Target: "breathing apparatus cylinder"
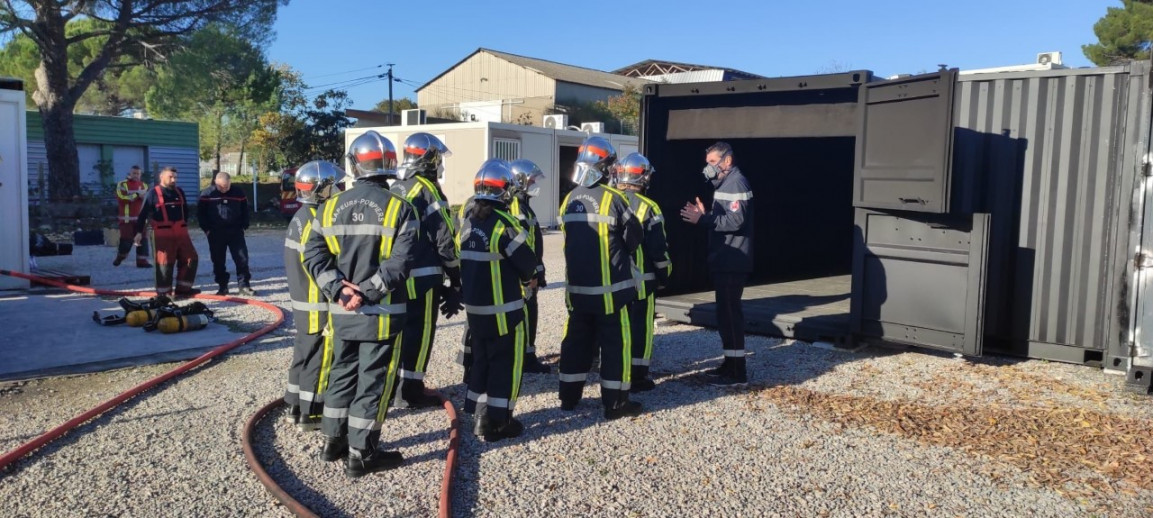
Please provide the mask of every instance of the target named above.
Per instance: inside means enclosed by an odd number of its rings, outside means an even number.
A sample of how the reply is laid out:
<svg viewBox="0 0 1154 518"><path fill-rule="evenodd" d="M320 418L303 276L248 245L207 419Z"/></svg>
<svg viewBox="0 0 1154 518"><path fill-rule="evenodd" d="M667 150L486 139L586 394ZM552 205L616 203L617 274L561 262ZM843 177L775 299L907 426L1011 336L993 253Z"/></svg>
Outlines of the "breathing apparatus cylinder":
<svg viewBox="0 0 1154 518"><path fill-rule="evenodd" d="M209 315L199 314L189 315L173 317L165 317L160 319L157 325L158 329L167 334L195 330L201 329L207 326L210 320Z"/></svg>
<svg viewBox="0 0 1154 518"><path fill-rule="evenodd" d="M125 318L128 326L133 327L142 327L153 319L156 315L156 309L152 309L150 310L137 310L128 312Z"/></svg>

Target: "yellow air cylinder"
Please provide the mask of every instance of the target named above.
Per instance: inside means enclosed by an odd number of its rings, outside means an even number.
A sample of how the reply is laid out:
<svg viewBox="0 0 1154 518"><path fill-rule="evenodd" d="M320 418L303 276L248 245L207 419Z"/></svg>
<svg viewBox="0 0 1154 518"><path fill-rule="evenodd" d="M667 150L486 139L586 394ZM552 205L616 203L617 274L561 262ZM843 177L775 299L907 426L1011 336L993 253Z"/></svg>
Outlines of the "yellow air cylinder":
<svg viewBox="0 0 1154 518"><path fill-rule="evenodd" d="M155 315L155 310L136 310L128 313L125 318L128 326L133 327L141 327L148 323Z"/></svg>
<svg viewBox="0 0 1154 518"><path fill-rule="evenodd" d="M201 329L207 326L210 318L206 315L189 315L178 317L169 317L161 318L157 325L158 329L167 334L195 330Z"/></svg>

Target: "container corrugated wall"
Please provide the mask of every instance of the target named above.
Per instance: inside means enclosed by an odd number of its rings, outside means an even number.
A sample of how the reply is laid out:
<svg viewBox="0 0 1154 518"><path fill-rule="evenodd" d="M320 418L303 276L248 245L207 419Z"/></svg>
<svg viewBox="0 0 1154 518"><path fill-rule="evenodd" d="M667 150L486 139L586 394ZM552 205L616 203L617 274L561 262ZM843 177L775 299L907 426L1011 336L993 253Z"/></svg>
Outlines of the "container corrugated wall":
<svg viewBox="0 0 1154 518"><path fill-rule="evenodd" d="M1105 350L1115 327L1113 313L1122 297L1117 282L1128 258L1115 256L1116 245L1130 223L1124 220L1130 203L1134 171L1127 171L1123 158L1137 143L1127 121L1132 87L1143 88L1140 81L1131 81L1129 66L1105 68L959 76L954 118L959 129L955 173L981 179L976 206L994 214L992 241L1003 246L991 250L990 309L986 329L998 337L1032 346L1048 344ZM970 129L971 138L961 138Z"/></svg>

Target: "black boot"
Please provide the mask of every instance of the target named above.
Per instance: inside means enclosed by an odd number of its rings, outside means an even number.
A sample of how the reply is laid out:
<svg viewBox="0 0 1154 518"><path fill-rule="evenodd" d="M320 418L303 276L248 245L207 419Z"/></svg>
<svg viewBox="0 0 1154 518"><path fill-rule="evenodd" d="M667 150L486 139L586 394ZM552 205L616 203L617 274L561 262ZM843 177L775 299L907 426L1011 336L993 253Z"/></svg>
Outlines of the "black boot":
<svg viewBox="0 0 1154 518"><path fill-rule="evenodd" d="M642 378L632 382L630 392L635 393L649 391L654 389L656 385L652 379L646 378Z"/></svg>
<svg viewBox="0 0 1154 518"><path fill-rule="evenodd" d="M494 442L509 438L514 438L522 434L524 430L524 425L514 418L511 418L504 422L499 424L490 422L484 431L483 436L485 442Z"/></svg>
<svg viewBox="0 0 1154 518"><path fill-rule="evenodd" d="M255 291L251 289L251 287L246 283L242 284L238 291L239 294L243 296L250 297L255 295Z"/></svg>
<svg viewBox="0 0 1154 518"><path fill-rule="evenodd" d="M319 430L321 427L321 419L319 418L306 415L302 415L298 417L296 425L298 430L304 432Z"/></svg>
<svg viewBox="0 0 1154 518"><path fill-rule="evenodd" d="M414 409L438 407L442 405L440 398L434 395L426 393L423 382L414 380L405 380L398 395L394 401L394 408L403 408Z"/></svg>
<svg viewBox="0 0 1154 518"><path fill-rule="evenodd" d="M400 466L403 462L403 455L398 451L384 451L373 449L364 450L353 448L350 451L346 466L346 475L352 478L358 478L367 474L393 469Z"/></svg>
<svg viewBox="0 0 1154 518"><path fill-rule="evenodd" d="M221 284L220 283L219 288L215 294L221 296L225 296L229 295L229 291L227 285L228 284Z"/></svg>
<svg viewBox="0 0 1154 518"><path fill-rule="evenodd" d="M348 456L348 446L347 437L343 436L335 438L331 437L326 437L326 442L319 457L322 461L329 462L334 462Z"/></svg>
<svg viewBox="0 0 1154 518"><path fill-rule="evenodd" d="M641 403L625 400L621 400L611 407L607 407L604 412L606 420L614 420L626 417L638 417L641 413Z"/></svg>
<svg viewBox="0 0 1154 518"><path fill-rule="evenodd" d="M286 419L289 423L294 425L298 423L301 415L300 407L295 404L290 406L288 413L286 415Z"/></svg>
<svg viewBox="0 0 1154 518"><path fill-rule="evenodd" d="M536 355L531 353L525 353L522 368L523 373L547 374L552 372L551 367L540 362Z"/></svg>
<svg viewBox="0 0 1154 518"><path fill-rule="evenodd" d="M475 412L474 415L475 422L473 432L479 438L484 436L491 427L489 418L486 411L482 408L480 412Z"/></svg>

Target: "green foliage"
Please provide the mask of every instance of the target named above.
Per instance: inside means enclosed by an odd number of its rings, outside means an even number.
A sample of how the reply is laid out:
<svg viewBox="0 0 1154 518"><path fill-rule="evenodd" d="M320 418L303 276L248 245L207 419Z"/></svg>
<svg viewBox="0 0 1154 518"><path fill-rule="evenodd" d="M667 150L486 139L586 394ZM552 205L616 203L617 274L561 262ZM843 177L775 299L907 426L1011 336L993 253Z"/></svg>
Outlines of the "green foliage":
<svg viewBox="0 0 1154 518"><path fill-rule="evenodd" d="M1151 58L1152 24L1152 5L1150 0L1123 0L1123 7L1109 7L1106 13L1094 26L1094 31L1100 42L1082 46L1083 53L1093 63L1099 66L1106 66L1120 63L1129 60L1147 60Z"/></svg>
<svg viewBox="0 0 1154 518"><path fill-rule="evenodd" d="M107 67L106 72L95 79L92 84L77 101L75 110L80 113L115 116L123 114L126 110L144 108L144 96L156 79L154 68L143 56L124 54L113 59ZM0 74L24 79L29 107L36 105L32 95L39 87L34 73L40 65L41 55L36 42L27 35L17 34L0 51ZM69 47L67 58L68 75L77 77L85 67L96 59L107 42L108 36L98 36L79 40ZM66 36L71 37L110 29L110 24L93 19L71 20L66 27Z"/></svg>
<svg viewBox="0 0 1154 518"><path fill-rule="evenodd" d="M418 107L417 103L408 97L403 97L401 98L394 98L393 103L393 107L394 113L399 114L404 110L417 109ZM373 110L383 113L389 113L389 100L386 98L376 104L373 108Z"/></svg>
<svg viewBox="0 0 1154 518"><path fill-rule="evenodd" d="M612 131L624 134L634 134L639 122L641 102L641 91L632 84L627 84L621 95L610 97L606 102L597 102L598 106L608 113L616 124L605 124L608 132L610 126L614 126L618 129Z"/></svg>
<svg viewBox="0 0 1154 518"><path fill-rule="evenodd" d="M158 117L198 121L201 132L201 159L217 158L225 147L243 147L257 126L261 114L279 108L278 88L280 84L279 72L268 65L262 52L253 44L228 27L215 25L193 33L184 50L173 55L167 64L158 70L156 85L146 95L149 112Z"/></svg>

